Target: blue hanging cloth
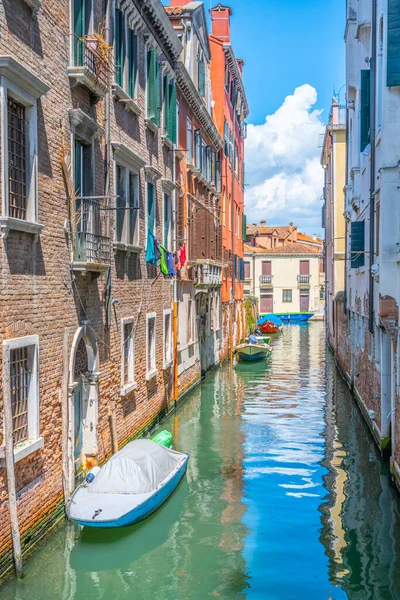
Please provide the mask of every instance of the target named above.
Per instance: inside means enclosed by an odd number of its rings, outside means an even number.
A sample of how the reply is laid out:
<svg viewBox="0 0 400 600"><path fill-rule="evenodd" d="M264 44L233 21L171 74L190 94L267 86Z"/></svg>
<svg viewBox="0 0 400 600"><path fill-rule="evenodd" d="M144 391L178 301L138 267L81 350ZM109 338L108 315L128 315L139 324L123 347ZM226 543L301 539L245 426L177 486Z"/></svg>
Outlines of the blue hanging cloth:
<svg viewBox="0 0 400 600"><path fill-rule="evenodd" d="M147 240L146 257L146 263L148 263L152 264L156 266L158 265L158 262L156 252L155 241L155 237L153 233L149 228L148 230Z"/></svg>
<svg viewBox="0 0 400 600"><path fill-rule="evenodd" d="M174 257L172 253L168 252L167 254L167 258L168 276L171 277L175 277L176 274L174 261Z"/></svg>

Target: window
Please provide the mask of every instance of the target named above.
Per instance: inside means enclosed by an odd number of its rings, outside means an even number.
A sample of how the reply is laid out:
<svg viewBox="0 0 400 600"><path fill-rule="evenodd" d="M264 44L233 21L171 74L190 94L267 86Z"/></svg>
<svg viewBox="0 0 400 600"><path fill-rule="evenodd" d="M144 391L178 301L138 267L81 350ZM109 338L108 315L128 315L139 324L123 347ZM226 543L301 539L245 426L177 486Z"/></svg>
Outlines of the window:
<svg viewBox="0 0 400 600"><path fill-rule="evenodd" d="M152 378L157 374L156 365L156 313L147 313L146 351L146 379L148 380Z"/></svg>
<svg viewBox="0 0 400 600"><path fill-rule="evenodd" d="M73 6L74 18L74 64L77 66L83 66L85 58L84 53L84 45L82 39L89 34L92 15L92 0L74 0Z"/></svg>
<svg viewBox="0 0 400 600"><path fill-rule="evenodd" d="M285 302L292 302L292 290L282 290L282 301Z"/></svg>
<svg viewBox="0 0 400 600"><path fill-rule="evenodd" d="M187 118L186 123L186 137L187 163L192 163L193 159L193 150L192 146L193 142L192 137L192 124L189 118Z"/></svg>
<svg viewBox="0 0 400 600"><path fill-rule="evenodd" d="M200 94L204 99L205 97L205 64L202 56L200 55L199 54L198 65L198 90Z"/></svg>
<svg viewBox="0 0 400 600"><path fill-rule="evenodd" d="M147 110L147 116L155 125L159 126L159 87L158 83L159 77L159 68L157 58L157 52L155 48L149 48L147 51L147 81L146 88Z"/></svg>
<svg viewBox="0 0 400 600"><path fill-rule="evenodd" d="M400 8L397 2L391 2L390 9L387 14L387 87L400 86L400 73L398 57L399 57L399 28Z"/></svg>
<svg viewBox="0 0 400 600"><path fill-rule="evenodd" d="M214 309L214 330L217 331L220 329L220 299L218 295L215 296Z"/></svg>
<svg viewBox="0 0 400 600"><path fill-rule="evenodd" d="M130 246L139 247L139 177L138 173L131 170L126 166L116 163L116 217L115 242Z"/></svg>
<svg viewBox="0 0 400 600"><path fill-rule="evenodd" d="M245 279L250 279L250 263L249 261L245 261L244 264L244 275Z"/></svg>
<svg viewBox="0 0 400 600"><path fill-rule="evenodd" d="M225 63L224 85L226 93L227 92L229 92L230 84L230 74L229 67L228 63Z"/></svg>
<svg viewBox="0 0 400 600"><path fill-rule="evenodd" d="M232 132L231 131L229 134L229 163L231 167L233 166L234 156L233 136Z"/></svg>
<svg viewBox="0 0 400 600"><path fill-rule="evenodd" d="M365 242L364 229L365 221L357 221L351 223L351 268L356 268L364 266L365 258L364 259Z"/></svg>
<svg viewBox="0 0 400 600"><path fill-rule="evenodd" d="M126 46L125 23L125 15L121 10L117 9L115 11L115 59L116 63L115 68L116 73L115 75L117 84L124 88L124 76L126 57Z"/></svg>
<svg viewBox="0 0 400 600"><path fill-rule="evenodd" d="M14 455L16 462L39 448L43 447L43 438L40 438L39 405L38 373L39 351L39 340L37 335L11 339L3 341L3 360L9 360L10 382L9 392L4 389L3 394L5 402L9 394L12 417L13 439L15 448Z"/></svg>
<svg viewBox="0 0 400 600"><path fill-rule="evenodd" d="M122 320L121 335L121 354L122 358L121 369L121 395L126 395L137 387L134 376L134 319L133 318L127 318Z"/></svg>
<svg viewBox="0 0 400 600"><path fill-rule="evenodd" d="M229 156L229 127L227 122L225 119L224 124L224 152L225 156Z"/></svg>
<svg viewBox="0 0 400 600"><path fill-rule="evenodd" d="M171 250L172 248L171 230L172 214L171 198L168 194L164 193L164 197L163 216L164 220L163 235L163 244L166 250Z"/></svg>
<svg viewBox="0 0 400 600"><path fill-rule="evenodd" d="M361 350L364 350L365 342L365 320L363 316L361 316L360 319L360 344Z"/></svg>
<svg viewBox="0 0 400 600"><path fill-rule="evenodd" d="M172 363L173 359L172 340L171 310L167 309L169 310L164 310L163 316L164 318L163 328L164 340L164 369L168 368Z"/></svg>
<svg viewBox="0 0 400 600"><path fill-rule="evenodd" d="M154 184L150 182L147 182L147 225L151 232L155 235L156 223L156 207L155 188Z"/></svg>
<svg viewBox="0 0 400 600"><path fill-rule="evenodd" d="M132 99L135 97L136 74L137 66L137 37L134 31L129 28L128 31L128 92Z"/></svg>
<svg viewBox="0 0 400 600"><path fill-rule="evenodd" d="M190 296L188 299L188 318L187 339L187 344L192 344L194 341L194 323L193 300Z"/></svg>
<svg viewBox="0 0 400 600"><path fill-rule="evenodd" d="M0 79L2 122L2 149L1 156L3 177L1 179L1 191L2 207L0 223L2 230L6 235L9 229L14 229L39 234L43 227L38 224L37 189L37 170L38 166L37 135L37 99L48 91L48 87L17 61L9 56L1 56L0 61Z"/></svg>
<svg viewBox="0 0 400 600"><path fill-rule="evenodd" d="M214 304L214 300L212 296L209 301L210 322L210 329L213 331L215 328L215 323Z"/></svg>
<svg viewBox="0 0 400 600"><path fill-rule="evenodd" d="M380 203L377 203L376 206L375 227L375 250L376 256L379 256L380 250Z"/></svg>
<svg viewBox="0 0 400 600"><path fill-rule="evenodd" d="M202 142L201 133L200 129L196 129L194 133L195 156L195 168L201 172L202 170Z"/></svg>
<svg viewBox="0 0 400 600"><path fill-rule="evenodd" d="M163 133L172 143L176 143L177 116L176 105L176 85L175 80L171 82L168 74L163 76Z"/></svg>
<svg viewBox="0 0 400 600"><path fill-rule="evenodd" d="M366 147L370 142L370 70L361 70L361 80L360 103L360 152L363 152Z"/></svg>

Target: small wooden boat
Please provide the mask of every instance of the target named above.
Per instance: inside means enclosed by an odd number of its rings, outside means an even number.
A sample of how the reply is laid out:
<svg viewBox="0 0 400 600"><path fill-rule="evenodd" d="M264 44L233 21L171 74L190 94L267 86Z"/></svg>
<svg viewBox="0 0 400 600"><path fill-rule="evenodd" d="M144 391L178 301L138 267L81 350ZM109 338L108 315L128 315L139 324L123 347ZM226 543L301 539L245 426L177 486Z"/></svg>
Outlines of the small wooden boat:
<svg viewBox="0 0 400 600"><path fill-rule="evenodd" d="M257 328L264 334L275 333L282 329L283 323L281 319L277 316L273 314L265 314L261 315L257 322Z"/></svg>
<svg viewBox="0 0 400 600"><path fill-rule="evenodd" d="M247 362L253 362L259 360L265 359L272 349L267 345L263 343L261 344L257 344L245 343L240 345L236 349L240 361L241 360Z"/></svg>
<svg viewBox="0 0 400 600"><path fill-rule="evenodd" d="M277 315L283 322L290 323L296 323L305 322L309 320L313 315L314 317L314 313L311 313L300 312L296 313L278 313Z"/></svg>
<svg viewBox="0 0 400 600"><path fill-rule="evenodd" d="M67 512L69 518L84 526L100 528L120 527L134 524L144 519L159 508L174 491L186 472L189 454L178 452L147 439L133 440L114 455L101 467L93 478L88 477L74 492Z"/></svg>

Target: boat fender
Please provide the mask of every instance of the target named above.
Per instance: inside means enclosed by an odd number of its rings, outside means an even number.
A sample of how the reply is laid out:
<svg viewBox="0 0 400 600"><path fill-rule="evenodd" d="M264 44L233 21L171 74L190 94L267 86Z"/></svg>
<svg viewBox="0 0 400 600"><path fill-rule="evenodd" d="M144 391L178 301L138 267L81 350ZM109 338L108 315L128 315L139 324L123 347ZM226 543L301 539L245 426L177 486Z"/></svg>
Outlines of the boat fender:
<svg viewBox="0 0 400 600"><path fill-rule="evenodd" d="M100 468L99 466L95 466L88 472L86 476L85 481L89 484L93 482L96 476L100 470Z"/></svg>
<svg viewBox="0 0 400 600"><path fill-rule="evenodd" d="M94 520L102 511L102 509L96 509L93 516L92 515L92 520Z"/></svg>

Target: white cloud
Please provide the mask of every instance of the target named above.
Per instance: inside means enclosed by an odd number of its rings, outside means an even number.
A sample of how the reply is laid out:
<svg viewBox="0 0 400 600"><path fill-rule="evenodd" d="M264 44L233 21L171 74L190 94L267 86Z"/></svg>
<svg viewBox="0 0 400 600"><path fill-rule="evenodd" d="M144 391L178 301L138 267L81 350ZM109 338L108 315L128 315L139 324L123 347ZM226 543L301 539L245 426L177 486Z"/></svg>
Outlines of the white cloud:
<svg viewBox="0 0 400 600"><path fill-rule="evenodd" d="M246 180L247 184L245 201L248 222L257 222L262 218L272 225L283 225L292 221L308 233L319 233L321 229L321 204L320 199L323 183L323 173L320 163L320 150L318 146L318 136L325 131L321 116L321 111L313 109L317 99L316 90L307 83L295 89L293 95L287 96L280 108L273 115L267 115L264 125L249 125L246 146Z"/></svg>

